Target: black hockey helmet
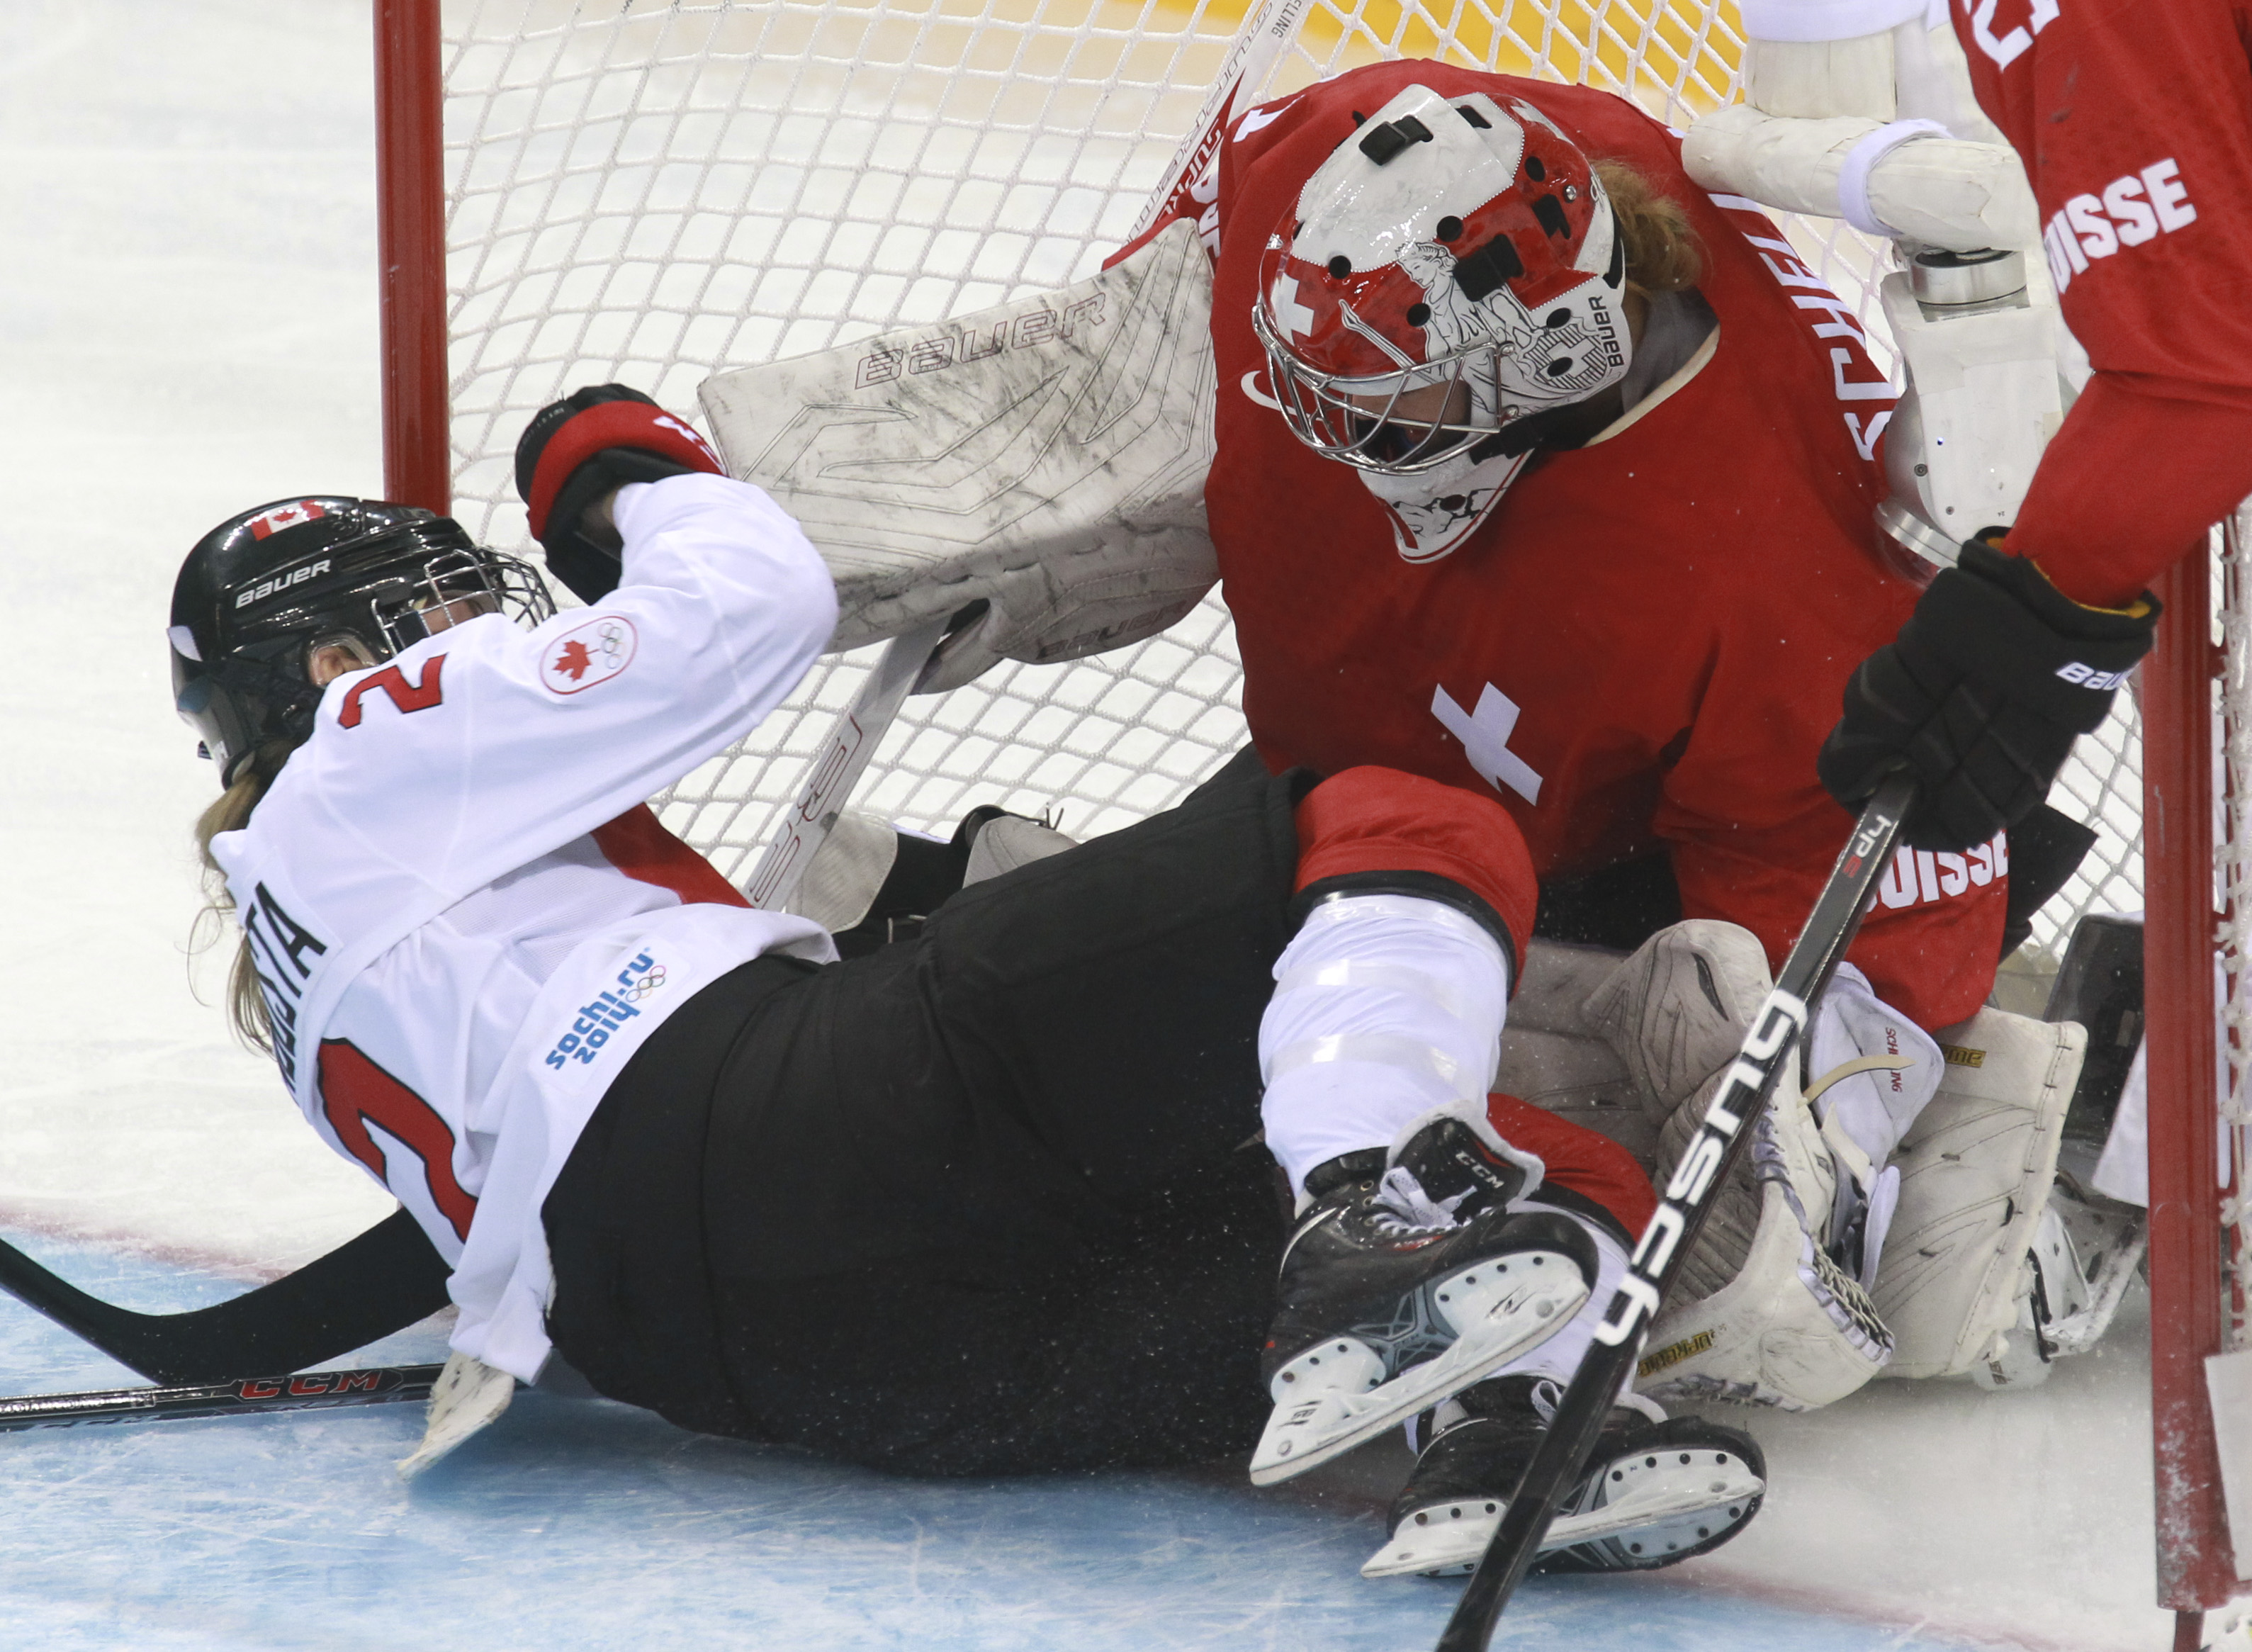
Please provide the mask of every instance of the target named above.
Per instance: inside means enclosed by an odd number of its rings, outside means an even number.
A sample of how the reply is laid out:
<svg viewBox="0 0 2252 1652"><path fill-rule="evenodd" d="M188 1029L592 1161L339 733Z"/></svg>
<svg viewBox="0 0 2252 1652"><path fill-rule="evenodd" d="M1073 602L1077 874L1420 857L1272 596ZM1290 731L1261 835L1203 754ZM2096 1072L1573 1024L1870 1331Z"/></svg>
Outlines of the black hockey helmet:
<svg viewBox="0 0 2252 1652"><path fill-rule="evenodd" d="M546 586L528 563L479 547L454 520L416 507L335 495L280 500L233 516L201 539L186 557L175 584L169 635L176 706L220 769L222 785L233 783L248 756L270 741L305 739L322 693L308 674L313 650L340 643L365 666L374 666L429 635L483 613L502 613L532 624L555 611Z"/></svg>

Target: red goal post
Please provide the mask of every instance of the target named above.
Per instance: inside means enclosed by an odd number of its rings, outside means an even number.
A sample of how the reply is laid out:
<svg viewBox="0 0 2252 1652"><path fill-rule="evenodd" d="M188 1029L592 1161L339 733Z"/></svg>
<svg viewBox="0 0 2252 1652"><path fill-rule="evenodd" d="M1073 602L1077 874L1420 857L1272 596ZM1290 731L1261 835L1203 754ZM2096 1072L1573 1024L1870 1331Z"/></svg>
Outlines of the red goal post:
<svg viewBox="0 0 2252 1652"><path fill-rule="evenodd" d="M488 543L521 547L525 529L506 477L513 437L536 408L580 384L622 378L686 413L703 374L948 317L1084 275L1124 234L1189 125L1243 15L1241 0L375 0L386 490L393 498L454 513ZM2252 701L2251 583L2233 536L2224 566L2192 557L2167 579L2168 618L2139 694L2068 765L2055 801L2099 831L2090 862L2037 922L2034 944L2054 956L2082 912L2147 909L2153 1384L2159 1595L2194 1647L2196 1615L2237 1589L2204 1380L2207 1356L2244 1345L2245 1119L2232 1098L2225 1142L2215 1125L2222 1078L2239 1094L2249 1033L2240 1009L2215 1043L2214 949L2235 978L2252 910ZM1061 810L1073 831L1105 830L1171 803L1241 742L1237 664L1226 612L1212 599L1166 637L1065 667L1004 666L953 694L912 701L878 754L866 804L910 825L942 826L974 801ZM1273 94L1371 58L1423 55L1608 87L1677 122L1733 99L1743 45L1733 0L1313 0L1302 31L1260 94ZM818 745L817 734L871 665L871 651L825 661L766 727L658 800L667 822L740 877ZM1859 317L1880 366L1894 359L1873 289L1891 253L1838 222L1776 215L1805 260ZM2215 752L2227 745L2229 776L2217 801Z"/></svg>

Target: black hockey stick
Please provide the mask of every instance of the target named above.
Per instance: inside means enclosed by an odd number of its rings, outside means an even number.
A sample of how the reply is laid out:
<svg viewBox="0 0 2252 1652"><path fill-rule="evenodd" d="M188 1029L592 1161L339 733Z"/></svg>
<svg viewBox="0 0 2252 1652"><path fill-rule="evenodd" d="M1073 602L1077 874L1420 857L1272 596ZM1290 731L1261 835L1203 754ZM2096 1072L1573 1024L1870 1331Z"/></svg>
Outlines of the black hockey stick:
<svg viewBox="0 0 2252 1652"><path fill-rule="evenodd" d="M1582 1473L1614 1400L1641 1351L1650 1320L1679 1273L1709 1211L1708 1198L1748 1146L1786 1063L1794 1058L1812 1009L1855 932L1915 793L1913 778L1895 775L1867 803L1740 1051L1712 1099L1699 1132L1682 1157L1630 1259L1630 1267L1438 1642L1438 1652L1485 1652L1499 1616L1535 1560L1560 1499Z"/></svg>
<svg viewBox="0 0 2252 1652"><path fill-rule="evenodd" d="M80 1291L12 1247L0 1243L0 1287L135 1371L163 1384L225 1384L243 1370L294 1370L335 1357L402 1329L446 1306L448 1269L411 1216L403 1209L355 1238L287 1276L222 1303L177 1314L145 1314L118 1307Z"/></svg>
<svg viewBox="0 0 2252 1652"><path fill-rule="evenodd" d="M433 1363L302 1373L198 1384L0 1398L0 1432L150 1419L169 1420L427 1399L442 1367Z"/></svg>

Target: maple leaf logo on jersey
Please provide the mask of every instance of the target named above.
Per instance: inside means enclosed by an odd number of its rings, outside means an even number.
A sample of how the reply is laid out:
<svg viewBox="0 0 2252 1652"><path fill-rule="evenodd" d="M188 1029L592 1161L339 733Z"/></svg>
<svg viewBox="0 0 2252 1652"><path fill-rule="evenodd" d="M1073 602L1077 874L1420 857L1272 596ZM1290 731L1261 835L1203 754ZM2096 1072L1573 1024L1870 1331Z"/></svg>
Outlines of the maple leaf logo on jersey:
<svg viewBox="0 0 2252 1652"><path fill-rule="evenodd" d="M541 676L544 686L557 695L576 694L606 682L623 672L634 659L638 639L632 623L623 616L610 615L587 621L558 637L543 657Z"/></svg>
<svg viewBox="0 0 2252 1652"><path fill-rule="evenodd" d="M262 540L276 532L321 518L328 514L318 503L309 498L275 506L251 519L249 526L254 540Z"/></svg>

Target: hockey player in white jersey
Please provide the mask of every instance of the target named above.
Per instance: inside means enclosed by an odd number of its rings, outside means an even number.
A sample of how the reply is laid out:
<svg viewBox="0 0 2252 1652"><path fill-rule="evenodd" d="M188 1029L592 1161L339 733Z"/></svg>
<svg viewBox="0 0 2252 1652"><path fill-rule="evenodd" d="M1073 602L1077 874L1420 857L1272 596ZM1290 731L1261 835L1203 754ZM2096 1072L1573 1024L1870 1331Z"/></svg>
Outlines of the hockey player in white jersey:
<svg viewBox="0 0 2252 1652"><path fill-rule="evenodd" d="M911 940L845 963L812 921L753 909L642 801L757 725L828 641L835 601L819 556L761 491L720 477L695 434L629 393L601 391L556 405L529 432L520 469L536 531L593 606L555 615L534 575L422 511L322 495L247 511L205 537L182 568L170 632L177 689L227 787L204 826L244 935L238 1015L268 1044L311 1126L399 1197L450 1265L455 1350L529 1382L559 1353L600 1391L704 1431L790 1443L908 1473L991 1473L1192 1460L1256 1446L1255 1474L1278 1479L1498 1373L1527 1372L1595 1316L1651 1193L1618 1148L1487 1089L1534 894L1517 828L1491 801L1385 770L1230 775L1172 812L960 892ZM1578 1564L1640 1566L1724 1542L1757 1507L1756 1480L1662 1557L1629 1520L1581 1522ZM1743 1437L1685 1419L1663 1438L1758 1461ZM1300 1208L1285 1250L1261 1127ZM1628 1413L1614 1445L1638 1451L1658 1425ZM1581 1501L1600 1504L1604 1455Z"/></svg>

